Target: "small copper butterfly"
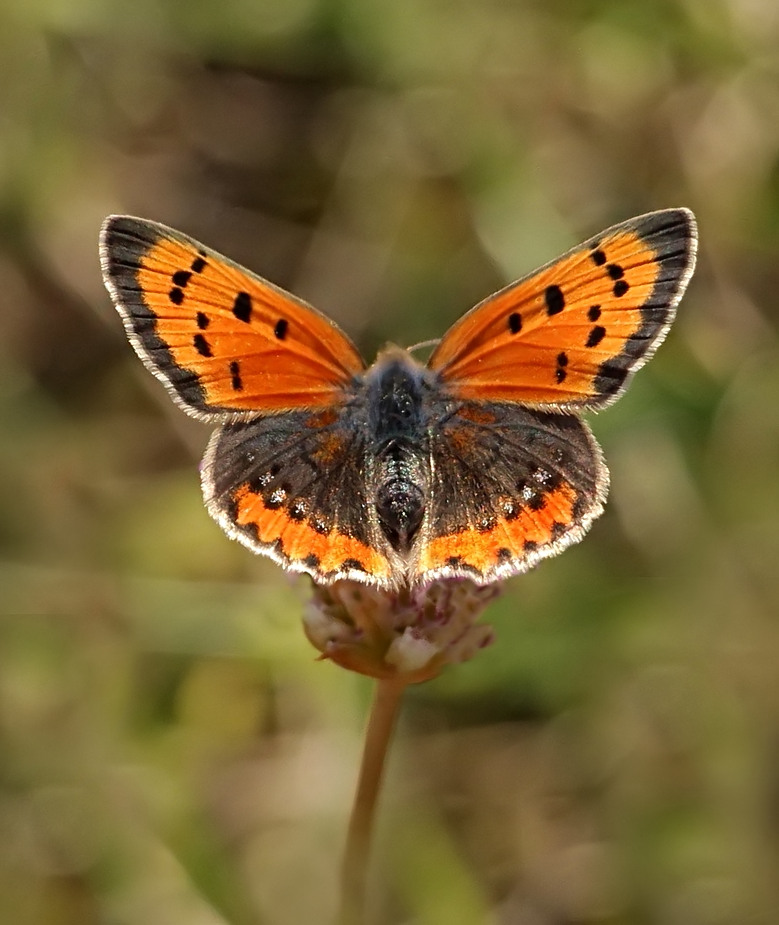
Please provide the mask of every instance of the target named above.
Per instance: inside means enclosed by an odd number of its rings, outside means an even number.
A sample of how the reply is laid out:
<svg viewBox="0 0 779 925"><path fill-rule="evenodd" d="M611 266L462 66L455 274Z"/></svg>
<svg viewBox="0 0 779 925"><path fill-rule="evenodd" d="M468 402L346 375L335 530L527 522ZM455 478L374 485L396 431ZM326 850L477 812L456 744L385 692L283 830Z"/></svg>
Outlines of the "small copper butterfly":
<svg viewBox="0 0 779 925"><path fill-rule="evenodd" d="M351 341L334 323L302 301L174 229L136 217L110 216L101 229L101 260L104 277L136 352L186 413L218 425L208 445L201 471L206 508L229 535L293 571L306 572L319 582L351 579L390 588L458 575L482 584L524 571L579 540L603 510L609 476L598 445L579 412L603 407L616 400L665 336L694 268L697 240L695 219L686 208L647 213L609 228L545 266L483 300L448 329L424 366L406 350L391 345L368 367Z"/></svg>

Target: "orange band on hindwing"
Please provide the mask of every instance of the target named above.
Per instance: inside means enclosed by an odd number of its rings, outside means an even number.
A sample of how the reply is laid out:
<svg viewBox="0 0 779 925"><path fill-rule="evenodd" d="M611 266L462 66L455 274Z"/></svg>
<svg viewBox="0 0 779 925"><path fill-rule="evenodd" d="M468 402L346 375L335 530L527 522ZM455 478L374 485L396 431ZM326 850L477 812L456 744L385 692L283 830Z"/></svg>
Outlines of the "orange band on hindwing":
<svg viewBox="0 0 779 925"><path fill-rule="evenodd" d="M421 570L432 571L448 567L466 571L471 570L478 575L486 575L510 558L520 562L530 556L535 556L541 547L551 544L577 522L574 512L576 493L569 485L564 484L547 495L542 509L536 510L523 506L511 517L499 517L494 526L487 530L471 528L453 534L432 539L424 548L419 565ZM515 507L514 503L507 500L498 505L499 510L506 506Z"/></svg>
<svg viewBox="0 0 779 925"><path fill-rule="evenodd" d="M377 580L386 579L389 574L388 563L385 557L358 540L333 529L326 533L319 532L308 523L293 521L285 510L269 508L260 494L252 492L247 484L237 490L234 499L236 511L235 523L242 528L250 527L254 531L258 542L273 548L278 555L292 563L305 564L309 570L315 569L317 574L335 576L346 571L363 573Z"/></svg>

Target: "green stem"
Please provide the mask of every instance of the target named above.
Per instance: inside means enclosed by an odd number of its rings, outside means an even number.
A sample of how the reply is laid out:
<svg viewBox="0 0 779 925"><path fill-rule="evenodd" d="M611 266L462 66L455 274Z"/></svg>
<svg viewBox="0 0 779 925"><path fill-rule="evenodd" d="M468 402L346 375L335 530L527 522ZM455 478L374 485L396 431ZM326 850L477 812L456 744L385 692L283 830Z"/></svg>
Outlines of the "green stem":
<svg viewBox="0 0 779 925"><path fill-rule="evenodd" d="M367 873L375 812L387 753L406 683L395 678L378 680L367 728L359 778L348 830L341 871L341 904L339 925L364 925Z"/></svg>

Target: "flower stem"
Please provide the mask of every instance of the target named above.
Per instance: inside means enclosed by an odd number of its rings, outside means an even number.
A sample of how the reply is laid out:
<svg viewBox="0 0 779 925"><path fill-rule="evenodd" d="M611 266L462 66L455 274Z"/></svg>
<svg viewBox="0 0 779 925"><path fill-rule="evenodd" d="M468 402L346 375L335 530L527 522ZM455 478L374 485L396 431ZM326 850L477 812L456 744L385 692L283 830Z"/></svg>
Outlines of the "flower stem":
<svg viewBox="0 0 779 925"><path fill-rule="evenodd" d="M363 925L364 919L368 862L377 800L381 785L385 760L406 682L397 678L385 678L377 681L367 729L359 778L348 830L341 871L341 905L339 925Z"/></svg>

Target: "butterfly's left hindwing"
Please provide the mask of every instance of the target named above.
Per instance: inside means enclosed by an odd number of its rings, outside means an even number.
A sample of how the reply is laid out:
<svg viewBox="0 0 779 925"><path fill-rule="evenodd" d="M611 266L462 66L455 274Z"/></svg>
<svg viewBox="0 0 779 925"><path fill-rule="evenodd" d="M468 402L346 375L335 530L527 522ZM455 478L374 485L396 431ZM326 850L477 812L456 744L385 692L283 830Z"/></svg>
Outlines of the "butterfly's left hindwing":
<svg viewBox="0 0 779 925"><path fill-rule="evenodd" d="M101 234L101 259L105 281L123 318L131 341L147 367L166 385L174 398L187 412L204 419L246 416L252 413L323 407L339 399L344 388L365 366L352 342L328 319L298 299L179 232L153 222L126 216L112 216L105 221Z"/></svg>
<svg viewBox="0 0 779 925"><path fill-rule="evenodd" d="M370 517L364 469L365 439L361 429L344 422L342 409L318 412L292 412L224 426L214 433L205 457L202 478L204 495L209 512L229 535L256 552L268 555L290 570L306 572L322 582L346 578L386 585L392 578L387 545Z"/></svg>

